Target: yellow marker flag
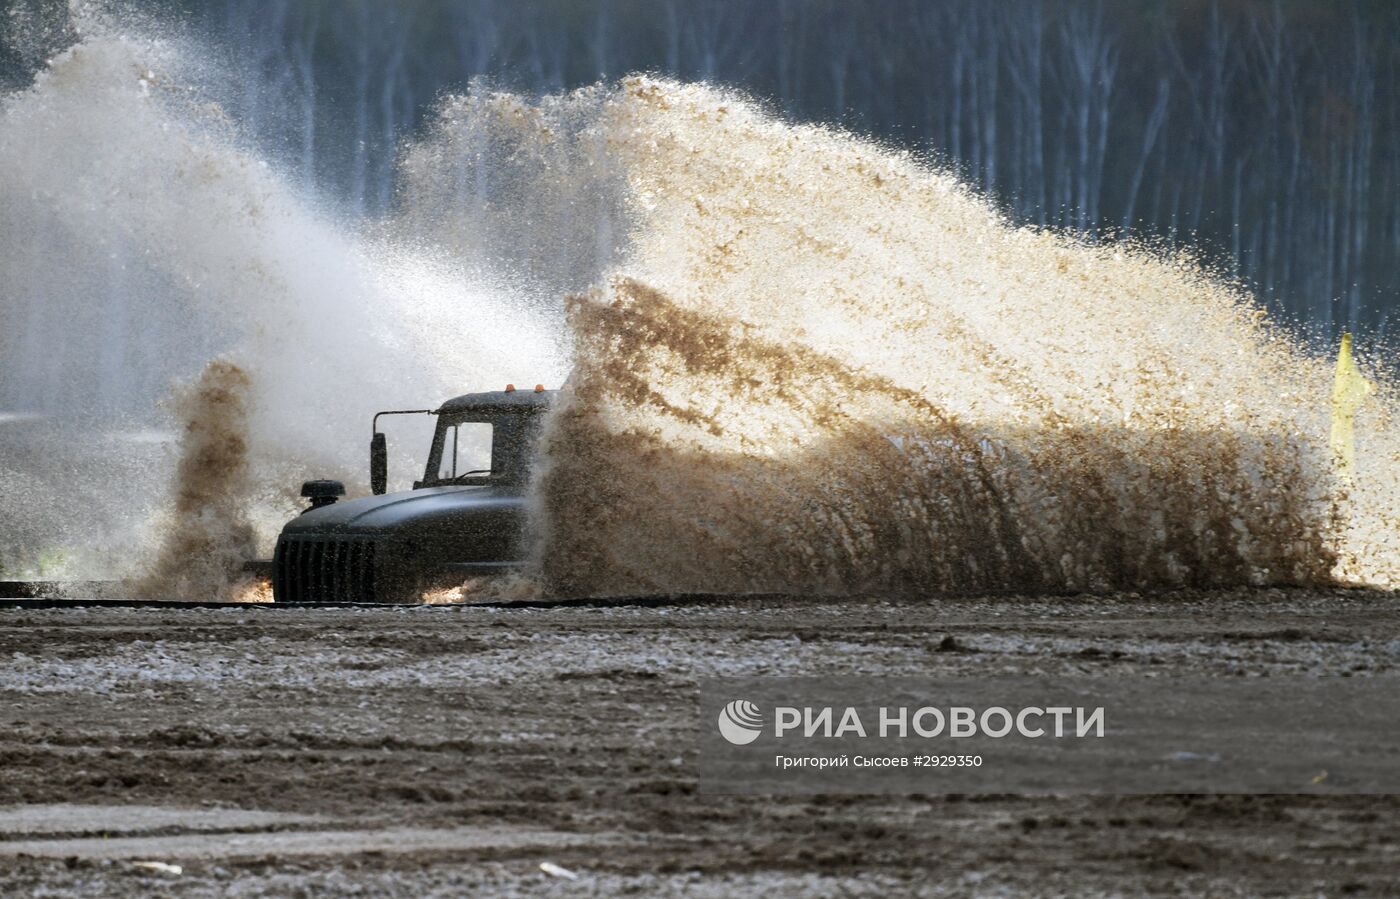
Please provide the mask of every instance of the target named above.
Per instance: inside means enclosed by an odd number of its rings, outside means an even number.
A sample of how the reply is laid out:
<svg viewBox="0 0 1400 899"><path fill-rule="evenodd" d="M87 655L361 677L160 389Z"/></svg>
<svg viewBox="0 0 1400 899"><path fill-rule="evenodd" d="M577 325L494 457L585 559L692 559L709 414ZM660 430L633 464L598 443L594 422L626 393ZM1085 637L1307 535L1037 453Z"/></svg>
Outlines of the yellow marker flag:
<svg viewBox="0 0 1400 899"><path fill-rule="evenodd" d="M1376 389L1374 385L1362 375L1352 355L1352 336L1348 333L1343 333L1337 358L1332 396L1331 419L1331 438L1330 443L1339 474L1348 481L1353 480L1355 465L1354 418L1365 397Z"/></svg>

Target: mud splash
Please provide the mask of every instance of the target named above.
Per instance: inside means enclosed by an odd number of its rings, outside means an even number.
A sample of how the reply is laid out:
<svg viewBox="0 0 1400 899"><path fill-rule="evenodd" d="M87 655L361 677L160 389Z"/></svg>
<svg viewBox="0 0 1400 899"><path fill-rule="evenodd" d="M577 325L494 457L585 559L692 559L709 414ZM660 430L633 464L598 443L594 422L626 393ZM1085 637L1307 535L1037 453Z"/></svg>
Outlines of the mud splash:
<svg viewBox="0 0 1400 899"><path fill-rule="evenodd" d="M217 359L208 364L198 380L177 396L173 409L185 424L179 443L179 460L175 476L175 497L170 519L161 529L165 536L147 572L129 587L133 595L158 598L241 598L246 591L241 564L255 555L257 535L249 516L247 500L252 483L248 460L249 391L252 383L246 372L232 361Z"/></svg>
<svg viewBox="0 0 1400 899"><path fill-rule="evenodd" d="M966 423L916 391L813 351L760 338L734 322L683 310L651 288L624 278L608 292L577 300L571 317L581 345L573 398L557 415L540 492L551 517L542 561L548 581L565 592L880 592L1101 589L1135 586L1326 582L1336 561L1327 537L1331 506L1305 476L1326 462L1305 442L1244 430L1134 429L1063 422L1048 430ZM646 429L615 425L645 417L664 424ZM674 385L682 381L700 389L678 396ZM1263 470L1279 479L1266 486L1257 476Z"/></svg>
<svg viewBox="0 0 1400 899"><path fill-rule="evenodd" d="M515 602L542 598L541 580L532 571L504 575L487 576L468 579L461 586L427 591L422 594L421 601L425 604L447 604Z"/></svg>
<svg viewBox="0 0 1400 899"><path fill-rule="evenodd" d="M555 417L539 482L541 568L553 589L571 593L810 591L1075 590L1190 585L1396 582L1396 433L1389 387L1365 415L1358 489L1344 492L1327 449L1329 369L1269 325L1243 291L1204 272L1194 260L1127 246L1098 246L1011 225L951 177L912 158L834 131L779 122L744 98L702 86L633 77L604 104L598 121L626 173L635 224L628 258L606 286L573 299L568 314L576 349L572 398Z"/></svg>

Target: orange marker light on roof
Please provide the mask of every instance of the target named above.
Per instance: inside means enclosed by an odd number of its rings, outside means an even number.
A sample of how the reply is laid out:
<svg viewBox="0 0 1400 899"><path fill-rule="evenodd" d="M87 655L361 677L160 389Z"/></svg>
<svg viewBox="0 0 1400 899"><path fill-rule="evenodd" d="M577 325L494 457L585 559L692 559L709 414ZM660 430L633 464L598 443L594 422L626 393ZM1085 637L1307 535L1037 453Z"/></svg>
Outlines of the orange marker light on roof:
<svg viewBox="0 0 1400 899"><path fill-rule="evenodd" d="M513 383L508 383L505 388L505 392L509 393L515 391L515 387Z"/></svg>
<svg viewBox="0 0 1400 899"><path fill-rule="evenodd" d="M533 392L540 393L544 392L544 388L543 384L536 384Z"/></svg>

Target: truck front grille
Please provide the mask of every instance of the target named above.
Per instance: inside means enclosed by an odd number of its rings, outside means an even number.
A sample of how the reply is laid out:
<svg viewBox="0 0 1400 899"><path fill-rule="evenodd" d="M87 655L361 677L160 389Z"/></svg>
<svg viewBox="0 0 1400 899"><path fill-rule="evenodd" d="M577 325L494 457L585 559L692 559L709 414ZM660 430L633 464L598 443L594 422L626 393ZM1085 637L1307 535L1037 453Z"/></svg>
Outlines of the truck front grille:
<svg viewBox="0 0 1400 899"><path fill-rule="evenodd" d="M279 602L376 602L376 541L367 538L331 539L318 537L284 536L278 542L274 556L274 598Z"/></svg>

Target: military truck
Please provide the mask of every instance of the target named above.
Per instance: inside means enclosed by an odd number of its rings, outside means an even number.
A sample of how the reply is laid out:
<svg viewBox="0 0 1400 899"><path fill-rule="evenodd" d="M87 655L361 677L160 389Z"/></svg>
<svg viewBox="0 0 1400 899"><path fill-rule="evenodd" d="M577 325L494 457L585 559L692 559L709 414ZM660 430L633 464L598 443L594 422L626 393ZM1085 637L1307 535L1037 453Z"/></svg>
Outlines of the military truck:
<svg viewBox="0 0 1400 899"><path fill-rule="evenodd" d="M462 585L469 578L512 571L525 564L526 490L543 420L557 393L537 384L532 392L507 385L505 391L476 393L456 397L431 410L387 410L372 419L370 453L371 496L341 501L346 491L340 481L314 480L303 483L301 494L311 502L309 508L283 527L271 562L275 602L417 603L426 591ZM437 420L423 477L408 492L386 493L388 478L387 441L378 424L383 416L432 414Z"/></svg>

